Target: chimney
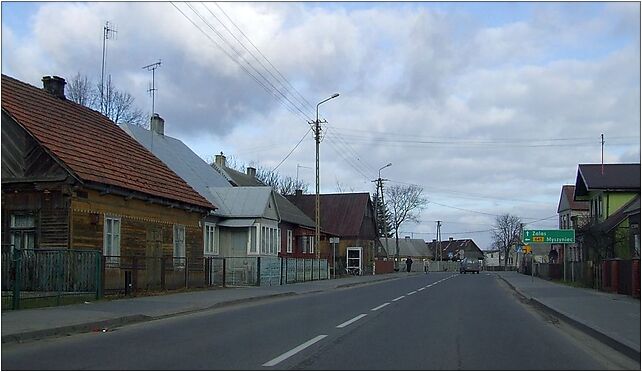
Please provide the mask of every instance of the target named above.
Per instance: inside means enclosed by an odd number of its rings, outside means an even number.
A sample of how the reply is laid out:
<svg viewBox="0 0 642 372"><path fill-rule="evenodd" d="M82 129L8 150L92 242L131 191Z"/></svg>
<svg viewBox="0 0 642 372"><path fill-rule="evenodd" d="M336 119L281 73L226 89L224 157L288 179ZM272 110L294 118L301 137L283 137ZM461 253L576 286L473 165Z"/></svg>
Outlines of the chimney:
<svg viewBox="0 0 642 372"><path fill-rule="evenodd" d="M252 177L256 177L256 168L252 167L247 167L246 172L246 174Z"/></svg>
<svg viewBox="0 0 642 372"><path fill-rule="evenodd" d="M405 236L405 239L409 240L412 238L409 236Z"/></svg>
<svg viewBox="0 0 642 372"><path fill-rule="evenodd" d="M66 99L64 91L65 86L66 82L63 78L56 76L45 76L42 78L43 86L44 90L53 95L57 97L62 99Z"/></svg>
<svg viewBox="0 0 642 372"><path fill-rule="evenodd" d="M295 196L297 196L298 197L303 195L303 191L302 189L299 189L295 190Z"/></svg>
<svg viewBox="0 0 642 372"><path fill-rule="evenodd" d="M453 241L453 237L451 237L453 236L449 237L449 241L452 242Z"/></svg>
<svg viewBox="0 0 642 372"><path fill-rule="evenodd" d="M437 242L437 239L433 239L432 242L435 243Z"/></svg>
<svg viewBox="0 0 642 372"><path fill-rule="evenodd" d="M220 155L216 155L215 158L215 164L219 166L220 167L226 167L226 158L223 154L223 152L221 152Z"/></svg>
<svg viewBox="0 0 642 372"><path fill-rule="evenodd" d="M163 119L157 114L155 113L151 116L150 121L150 127L151 131L155 133L160 135L164 135L164 119Z"/></svg>

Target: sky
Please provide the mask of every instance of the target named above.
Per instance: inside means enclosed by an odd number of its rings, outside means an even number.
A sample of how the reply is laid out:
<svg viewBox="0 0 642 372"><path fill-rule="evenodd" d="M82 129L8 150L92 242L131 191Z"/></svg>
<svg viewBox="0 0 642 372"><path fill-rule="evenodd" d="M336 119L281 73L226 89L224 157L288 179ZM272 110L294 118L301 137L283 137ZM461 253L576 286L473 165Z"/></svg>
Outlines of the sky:
<svg viewBox="0 0 642 372"><path fill-rule="evenodd" d="M319 115L325 121L320 149L320 192L372 192L380 168L389 163L393 165L380 171L386 185L421 185L429 202L420 214L420 222L401 225L401 236L434 240L437 220L442 220L442 238L472 238L482 250L491 248L491 232L496 216L508 213L519 216L528 228L557 228L557 210L562 184L574 184L578 164L601 162L600 133L605 135L605 163L640 162L640 3L415 3L327 3L323 2L253 3L82 2L28 3L2 2L2 73L39 87L43 75L56 75L69 79L79 73L99 82L103 47L103 27L108 20L118 32L106 42L106 71L115 86L134 95L137 106L151 115L151 73L141 67L162 61L155 73L155 111L165 119L165 134L182 140L206 161L221 152L234 162L275 169L284 176L300 177L314 193L315 142L308 123L316 118L316 104L338 92L340 96L319 106Z"/></svg>

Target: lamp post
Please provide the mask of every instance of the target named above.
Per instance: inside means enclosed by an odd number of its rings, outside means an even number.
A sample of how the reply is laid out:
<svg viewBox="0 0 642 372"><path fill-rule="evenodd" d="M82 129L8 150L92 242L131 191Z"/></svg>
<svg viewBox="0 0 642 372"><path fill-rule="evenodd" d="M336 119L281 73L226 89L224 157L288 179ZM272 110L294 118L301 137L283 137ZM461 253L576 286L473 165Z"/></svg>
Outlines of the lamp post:
<svg viewBox="0 0 642 372"><path fill-rule="evenodd" d="M316 105L316 119L314 129L315 138L316 146L316 175L315 179L316 187L315 210L315 243L316 255L317 261L320 257L320 213L319 174L319 156L320 132L321 132L319 118L319 106L324 103L339 96L340 94L336 93L331 96L323 100Z"/></svg>
<svg viewBox="0 0 642 372"><path fill-rule="evenodd" d="M387 232L387 223L385 213L384 191L383 190L383 181L381 177L381 170L388 167L392 166L392 163L389 163L379 169L378 172L379 176L377 182L378 180L378 187L381 191L381 205L383 209L381 212L383 213L382 219L384 230L384 236L385 242L386 254L389 254L389 246ZM397 254L395 257L398 255L398 251Z"/></svg>

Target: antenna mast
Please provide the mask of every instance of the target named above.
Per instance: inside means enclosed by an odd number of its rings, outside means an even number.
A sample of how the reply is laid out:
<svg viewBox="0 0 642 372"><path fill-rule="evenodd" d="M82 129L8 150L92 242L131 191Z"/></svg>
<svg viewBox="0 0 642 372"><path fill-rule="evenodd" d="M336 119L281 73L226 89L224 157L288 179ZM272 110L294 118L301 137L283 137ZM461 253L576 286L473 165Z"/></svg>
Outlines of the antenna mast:
<svg viewBox="0 0 642 372"><path fill-rule="evenodd" d="M601 174L604 175L604 145L605 143L604 139L604 135L602 132L601 137Z"/></svg>
<svg viewBox="0 0 642 372"><path fill-rule="evenodd" d="M148 89L148 93L150 93L152 97L152 116L155 112L155 91L157 90L155 87L155 70L161 66L161 61L159 58L159 61L155 63L142 67L142 69L145 69L149 71L152 71L152 84L150 88Z"/></svg>
<svg viewBox="0 0 642 372"><path fill-rule="evenodd" d="M105 65L106 53L107 45L106 40L114 38L117 31L113 25L111 25L109 21L106 21L103 30L103 39L102 54L101 77L100 96L101 100L100 105L102 113L105 114L106 112L104 102L104 89L105 89L104 85Z"/></svg>

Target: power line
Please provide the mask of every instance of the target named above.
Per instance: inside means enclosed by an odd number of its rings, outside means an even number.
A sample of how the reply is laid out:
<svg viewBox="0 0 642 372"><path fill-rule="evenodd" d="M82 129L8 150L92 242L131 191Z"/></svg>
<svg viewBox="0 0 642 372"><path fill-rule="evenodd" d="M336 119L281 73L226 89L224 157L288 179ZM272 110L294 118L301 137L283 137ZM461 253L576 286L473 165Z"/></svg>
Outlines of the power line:
<svg viewBox="0 0 642 372"><path fill-rule="evenodd" d="M304 135L290 151L285 157L272 171L272 172L276 171L283 162L288 159L291 154L295 151L305 138L307 135L311 130L312 129L308 129Z"/></svg>

